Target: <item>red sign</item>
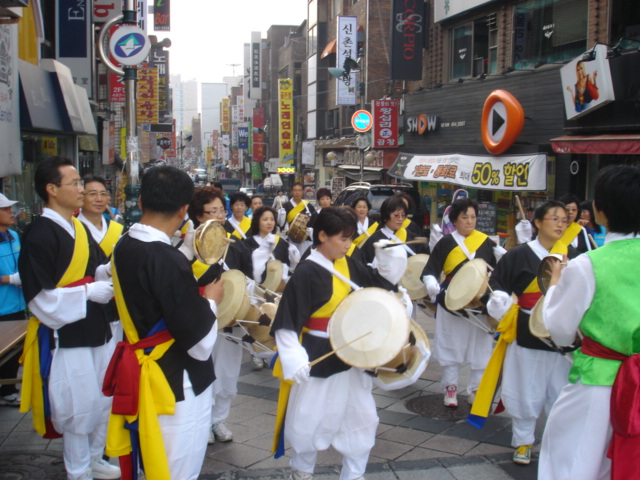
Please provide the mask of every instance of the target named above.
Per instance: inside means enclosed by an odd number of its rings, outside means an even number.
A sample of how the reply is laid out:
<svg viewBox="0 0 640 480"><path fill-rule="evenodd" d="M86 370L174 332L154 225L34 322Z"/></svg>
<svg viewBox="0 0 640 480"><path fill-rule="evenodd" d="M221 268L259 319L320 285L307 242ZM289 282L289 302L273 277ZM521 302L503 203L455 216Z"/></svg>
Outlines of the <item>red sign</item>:
<svg viewBox="0 0 640 480"><path fill-rule="evenodd" d="M252 156L254 162L260 162L264 161L265 157L265 133L253 133L253 152Z"/></svg>
<svg viewBox="0 0 640 480"><path fill-rule="evenodd" d="M373 120L373 148L398 148L398 118L399 104L398 100L372 100Z"/></svg>
<svg viewBox="0 0 640 480"><path fill-rule="evenodd" d="M114 73L109 69L109 101L116 103L125 103L126 99L124 81L123 77ZM115 60L113 56L109 53L109 58L112 64L121 68L121 64ZM109 35L113 35L116 30L117 30L118 26L112 26L109 31Z"/></svg>

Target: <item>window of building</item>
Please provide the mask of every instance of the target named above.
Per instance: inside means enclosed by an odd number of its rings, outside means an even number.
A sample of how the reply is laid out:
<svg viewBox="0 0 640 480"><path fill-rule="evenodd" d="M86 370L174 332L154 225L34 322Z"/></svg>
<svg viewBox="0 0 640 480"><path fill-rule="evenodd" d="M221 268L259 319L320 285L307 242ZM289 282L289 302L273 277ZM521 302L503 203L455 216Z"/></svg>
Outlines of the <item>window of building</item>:
<svg viewBox="0 0 640 480"><path fill-rule="evenodd" d="M483 73L495 73L497 69L497 43L498 35L495 14L491 14L477 19L452 30L452 78L457 78L473 76L477 76Z"/></svg>
<svg viewBox="0 0 640 480"><path fill-rule="evenodd" d="M516 4L514 21L513 66L516 69L532 68L539 60L548 63L560 63L570 60L587 50L588 10L588 0L525 0Z"/></svg>
<svg viewBox="0 0 640 480"><path fill-rule="evenodd" d="M342 0L331 0L331 12L332 16L336 16L342 13Z"/></svg>
<svg viewBox="0 0 640 480"><path fill-rule="evenodd" d="M318 16L318 4L316 0L310 0L308 4L308 26L311 27L315 26L317 24Z"/></svg>
<svg viewBox="0 0 640 480"><path fill-rule="evenodd" d="M318 27L314 26L308 30L308 37L307 56L311 56L317 54L317 44L318 46L317 37L317 31Z"/></svg>

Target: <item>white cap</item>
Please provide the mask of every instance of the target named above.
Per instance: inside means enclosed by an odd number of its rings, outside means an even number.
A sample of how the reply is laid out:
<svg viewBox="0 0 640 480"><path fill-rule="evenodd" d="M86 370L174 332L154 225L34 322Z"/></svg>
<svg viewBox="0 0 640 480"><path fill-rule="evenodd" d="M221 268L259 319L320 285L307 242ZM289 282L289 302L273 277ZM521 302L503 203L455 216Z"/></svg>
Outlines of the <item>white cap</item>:
<svg viewBox="0 0 640 480"><path fill-rule="evenodd" d="M0 193L0 208L4 208L12 206L17 203L19 202L17 201L9 200L6 196Z"/></svg>

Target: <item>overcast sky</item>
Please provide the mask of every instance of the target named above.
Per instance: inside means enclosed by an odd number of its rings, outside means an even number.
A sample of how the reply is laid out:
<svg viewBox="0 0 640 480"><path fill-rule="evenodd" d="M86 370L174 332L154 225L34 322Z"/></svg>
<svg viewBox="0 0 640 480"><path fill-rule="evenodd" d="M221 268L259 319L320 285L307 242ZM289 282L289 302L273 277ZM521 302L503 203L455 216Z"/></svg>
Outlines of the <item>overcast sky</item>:
<svg viewBox="0 0 640 480"><path fill-rule="evenodd" d="M235 67L235 75L241 74L244 55L243 44L250 43L252 31L260 31L263 39L271 25L299 25L306 19L307 9L307 0L174 0L171 4L171 32L154 32L151 24L148 33L157 35L159 40L168 37L172 42L170 49L170 74L180 74L183 80L196 79L201 82L222 82L222 77L234 75L234 68L229 64L241 64Z"/></svg>

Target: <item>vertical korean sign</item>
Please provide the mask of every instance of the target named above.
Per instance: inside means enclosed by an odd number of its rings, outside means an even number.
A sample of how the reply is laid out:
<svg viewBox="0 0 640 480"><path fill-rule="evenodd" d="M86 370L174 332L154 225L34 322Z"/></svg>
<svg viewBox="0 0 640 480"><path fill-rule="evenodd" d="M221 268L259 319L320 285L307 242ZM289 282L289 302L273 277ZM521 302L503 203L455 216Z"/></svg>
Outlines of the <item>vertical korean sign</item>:
<svg viewBox="0 0 640 480"><path fill-rule="evenodd" d="M92 80L91 35L92 30L91 13L90 3L80 0L58 0L56 11L56 58L71 70L74 83L86 89L89 97L93 99Z"/></svg>
<svg viewBox="0 0 640 480"><path fill-rule="evenodd" d="M264 108L253 108L253 127L255 127L257 131L253 132L253 162L262 162L265 158L265 135L262 130L264 127Z"/></svg>
<svg viewBox="0 0 640 480"><path fill-rule="evenodd" d="M250 61L250 83L249 98L254 99L261 99L261 32L251 32Z"/></svg>
<svg viewBox="0 0 640 480"><path fill-rule="evenodd" d="M154 31L170 31L170 0L154 0Z"/></svg>
<svg viewBox="0 0 640 480"><path fill-rule="evenodd" d="M350 58L356 62L358 52L357 43L357 17L351 16L338 16L337 39L337 68L343 68L345 59ZM336 105L356 105L356 96L357 74L350 73L342 78L337 79L336 100Z"/></svg>
<svg viewBox="0 0 640 480"><path fill-rule="evenodd" d="M294 154L293 141L293 87L291 79L279 79L279 157L282 164L293 164L293 152Z"/></svg>
<svg viewBox="0 0 640 480"><path fill-rule="evenodd" d="M372 100L373 120L373 148L398 148L398 100Z"/></svg>
<svg viewBox="0 0 640 480"><path fill-rule="evenodd" d="M425 3L421 1L393 0L391 43L391 79L404 80L418 80L422 78L422 54L424 45L426 18Z"/></svg>
<svg viewBox="0 0 640 480"><path fill-rule="evenodd" d="M227 97L222 99L221 103L222 107L221 111L222 113L222 131L227 133L231 131L231 118L230 103L230 99Z"/></svg>
<svg viewBox="0 0 640 480"><path fill-rule="evenodd" d="M158 118L158 69L146 64L138 70L139 74L137 85L137 124L144 124L159 123Z"/></svg>
<svg viewBox="0 0 640 480"><path fill-rule="evenodd" d="M169 52L162 49L152 49L149 56L149 63L151 67L156 67L158 72L158 100L159 118L161 124L171 118L171 114L169 98Z"/></svg>

